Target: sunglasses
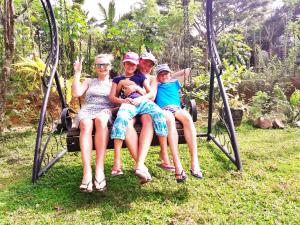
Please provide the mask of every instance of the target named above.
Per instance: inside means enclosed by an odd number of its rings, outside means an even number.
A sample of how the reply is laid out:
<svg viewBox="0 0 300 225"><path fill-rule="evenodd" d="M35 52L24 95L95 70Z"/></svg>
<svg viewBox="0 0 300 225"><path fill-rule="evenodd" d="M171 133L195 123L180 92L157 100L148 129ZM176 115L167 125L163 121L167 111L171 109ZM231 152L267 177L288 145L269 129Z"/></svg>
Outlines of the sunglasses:
<svg viewBox="0 0 300 225"><path fill-rule="evenodd" d="M106 68L111 64L107 63L103 63L101 64L96 64L96 67L99 68Z"/></svg>
<svg viewBox="0 0 300 225"><path fill-rule="evenodd" d="M144 65L149 68L151 67L151 68L155 65L153 63L142 59L139 61Z"/></svg>

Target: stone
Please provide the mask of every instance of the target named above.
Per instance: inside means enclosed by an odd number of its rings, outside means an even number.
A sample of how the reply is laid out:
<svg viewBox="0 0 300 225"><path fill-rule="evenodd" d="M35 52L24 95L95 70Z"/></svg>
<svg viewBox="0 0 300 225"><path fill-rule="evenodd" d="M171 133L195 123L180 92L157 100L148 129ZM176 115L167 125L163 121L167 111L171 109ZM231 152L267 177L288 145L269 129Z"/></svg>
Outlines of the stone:
<svg viewBox="0 0 300 225"><path fill-rule="evenodd" d="M284 126L283 122L279 119L276 118L272 123L273 124L273 128L282 129L284 129L285 126Z"/></svg>
<svg viewBox="0 0 300 225"><path fill-rule="evenodd" d="M296 127L300 128L300 121L297 121L294 123Z"/></svg>
<svg viewBox="0 0 300 225"><path fill-rule="evenodd" d="M255 120L253 124L254 126L259 128L266 129L272 128L273 125L271 120L268 119L263 117L259 117L259 118Z"/></svg>

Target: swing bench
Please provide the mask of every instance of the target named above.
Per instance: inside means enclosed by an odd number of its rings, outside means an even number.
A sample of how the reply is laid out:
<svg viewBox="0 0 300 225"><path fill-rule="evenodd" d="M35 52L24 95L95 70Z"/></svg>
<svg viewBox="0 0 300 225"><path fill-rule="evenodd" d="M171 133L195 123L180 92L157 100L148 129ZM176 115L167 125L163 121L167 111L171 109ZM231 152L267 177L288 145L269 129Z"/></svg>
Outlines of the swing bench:
<svg viewBox="0 0 300 225"><path fill-rule="evenodd" d="M79 140L80 130L79 128L69 127L73 124L72 123L67 107L62 112L61 116L62 126L66 128L68 131L67 130L66 143L68 152L72 152L81 150L80 149L80 145ZM191 99L186 106L194 122L196 122L197 118L197 114L196 103L194 99ZM176 120L176 127L178 134L178 144L185 144L186 142L184 135L183 126L180 122ZM136 117L136 122L134 126L137 133L139 135L141 131L142 127L141 121L139 120L139 116ZM151 146L159 146L158 136L154 133L153 138L151 144ZM113 149L114 145L113 140L109 138L109 143L108 141L107 149ZM95 130L94 128L92 135L92 139L94 140ZM109 135L110 134L112 127L111 125L108 126L109 131ZM126 148L126 144L127 143L123 142L123 148ZM95 151L95 146L93 141L93 148Z"/></svg>
<svg viewBox="0 0 300 225"><path fill-rule="evenodd" d="M42 106L40 112L40 117L37 132L34 155L32 178L33 183L46 172L68 152L79 151L79 129L72 128L71 110L67 104L60 84L59 75L57 71L59 60L59 49L58 30L56 25L56 21L50 0L40 0L43 6L48 22L50 34L50 51L48 56L42 81L44 89L44 94ZM206 0L206 22L208 46L210 61L210 70L209 101L207 117L207 132L198 134L197 137L205 137L207 141L213 142L237 168L238 170L242 170L242 166L239 154L234 125L228 103L227 95L221 78L222 74L222 64L216 48L215 39L213 28L212 4L213 0ZM53 99L57 99L57 94L60 100L61 113L60 118L56 118L51 114L49 100L53 94L51 90L56 87L56 95ZM184 16L184 33L185 39L184 43L190 45L190 41L186 38L190 36L189 32L188 9L189 0L182 0ZM224 105L222 115L218 115L218 111L214 103L215 89L215 81L217 83L219 94ZM197 116L196 104L194 100L184 101L195 123ZM176 125L179 137L179 143L185 143L184 135L182 124L176 121ZM184 48L184 57L186 61L190 56L190 48ZM140 133L141 127L140 121L135 123L136 132ZM157 137L154 135L151 145L158 145ZM110 140L107 148L112 148L113 144ZM63 50L63 37L60 44L62 44L61 53ZM220 118L217 123L213 122L216 118Z"/></svg>

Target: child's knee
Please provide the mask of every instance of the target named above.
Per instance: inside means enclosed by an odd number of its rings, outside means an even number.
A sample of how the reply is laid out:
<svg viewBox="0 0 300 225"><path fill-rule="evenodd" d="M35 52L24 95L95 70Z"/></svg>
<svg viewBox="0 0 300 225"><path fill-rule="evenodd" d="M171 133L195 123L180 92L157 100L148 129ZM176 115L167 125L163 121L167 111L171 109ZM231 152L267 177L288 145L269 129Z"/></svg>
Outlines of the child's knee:
<svg viewBox="0 0 300 225"><path fill-rule="evenodd" d="M126 136L124 131L125 130L121 128L121 130L119 127L115 126L112 128L111 135L111 139L116 139L114 140L118 139L121 140L125 140L125 136Z"/></svg>
<svg viewBox="0 0 300 225"><path fill-rule="evenodd" d="M127 121L127 123L133 118L127 113L119 113L118 112L117 117L115 121Z"/></svg>

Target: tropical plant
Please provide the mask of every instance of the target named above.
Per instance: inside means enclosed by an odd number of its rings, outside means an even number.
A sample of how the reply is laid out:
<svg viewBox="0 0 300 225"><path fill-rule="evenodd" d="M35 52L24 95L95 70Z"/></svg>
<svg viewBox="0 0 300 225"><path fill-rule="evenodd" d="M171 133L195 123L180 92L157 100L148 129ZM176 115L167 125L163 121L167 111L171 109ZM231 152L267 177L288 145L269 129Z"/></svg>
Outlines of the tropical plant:
<svg viewBox="0 0 300 225"><path fill-rule="evenodd" d="M289 122L295 122L300 120L300 90L295 90L295 91L291 96L289 100L291 110L290 110L288 114Z"/></svg>
<svg viewBox="0 0 300 225"><path fill-rule="evenodd" d="M67 71L61 73L69 74L73 74L73 70L72 63L69 63L75 61L76 56L82 55L83 50L83 46L84 40L87 40L88 32L89 28L86 13L82 9L80 4L75 3L71 6L67 4L66 9L62 6L56 8L55 11L57 15L59 23L60 35L63 35L65 48L63 49L67 57L61 56L62 61L66 60L66 62L61 62L68 65ZM62 16L64 13L68 13L64 17Z"/></svg>
<svg viewBox="0 0 300 225"><path fill-rule="evenodd" d="M107 31L115 25L115 17L116 13L115 2L114 0L111 0L109 3L107 11L104 6L99 1L98 5L101 13L104 18L101 24L99 25L102 27L106 26Z"/></svg>
<svg viewBox="0 0 300 225"><path fill-rule="evenodd" d="M46 65L38 56L34 56L31 58L22 58L21 56L21 60L12 65L13 66L16 72L16 74L13 78L14 84L18 87L17 91L23 93L23 94L34 91L41 94L42 89L41 88L41 78L45 69Z"/></svg>
<svg viewBox="0 0 300 225"><path fill-rule="evenodd" d="M268 105L266 104L270 99L270 98L267 93L262 91L259 91L255 93L255 94L251 99L249 111L249 114L250 118L254 120L255 119L266 114L268 111Z"/></svg>
<svg viewBox="0 0 300 225"><path fill-rule="evenodd" d="M199 74L196 76L192 77L192 83L191 90L187 88L187 92L190 92L193 98L195 98L198 102L203 103L208 103L209 87L210 78L209 74L206 74L202 73L204 74Z"/></svg>
<svg viewBox="0 0 300 225"><path fill-rule="evenodd" d="M270 119L276 119L274 118L280 119L288 123L292 123L300 119L300 91L296 90L291 96L289 100L287 98L282 89L279 85L275 85L273 90L270 94L262 91L259 91L252 97L249 110L249 117L253 120L258 118L262 116L266 117Z"/></svg>
<svg viewBox="0 0 300 225"><path fill-rule="evenodd" d="M222 59L226 59L226 60L230 65L234 65L238 67L241 66L247 65L249 61L251 54L251 48L246 44L243 36L240 31L235 32L225 33L221 34L218 44L219 51Z"/></svg>

